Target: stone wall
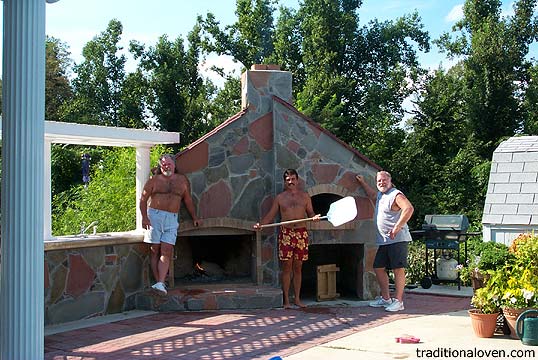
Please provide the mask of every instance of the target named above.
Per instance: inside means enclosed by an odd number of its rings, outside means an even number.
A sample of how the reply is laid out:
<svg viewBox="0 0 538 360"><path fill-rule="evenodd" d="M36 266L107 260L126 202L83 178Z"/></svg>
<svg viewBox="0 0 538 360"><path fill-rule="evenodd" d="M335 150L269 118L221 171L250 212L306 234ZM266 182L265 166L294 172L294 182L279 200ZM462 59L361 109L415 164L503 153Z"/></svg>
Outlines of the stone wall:
<svg viewBox="0 0 538 360"><path fill-rule="evenodd" d="M84 248L45 251L45 325L58 324L108 314L118 313L135 308L135 295L149 285L149 250L146 244L138 243Z"/></svg>

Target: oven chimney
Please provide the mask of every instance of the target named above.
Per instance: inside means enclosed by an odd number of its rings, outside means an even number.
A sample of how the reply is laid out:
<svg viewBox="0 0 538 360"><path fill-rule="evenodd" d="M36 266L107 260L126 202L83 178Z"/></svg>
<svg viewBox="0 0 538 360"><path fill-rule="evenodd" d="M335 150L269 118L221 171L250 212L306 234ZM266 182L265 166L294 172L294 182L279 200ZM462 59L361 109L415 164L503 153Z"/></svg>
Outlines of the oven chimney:
<svg viewBox="0 0 538 360"><path fill-rule="evenodd" d="M272 96L276 96L293 105L292 90L292 76L291 72L285 71L281 71L279 65L253 64L250 69L244 72L241 77L242 101L242 109L248 108L262 114L272 111Z"/></svg>

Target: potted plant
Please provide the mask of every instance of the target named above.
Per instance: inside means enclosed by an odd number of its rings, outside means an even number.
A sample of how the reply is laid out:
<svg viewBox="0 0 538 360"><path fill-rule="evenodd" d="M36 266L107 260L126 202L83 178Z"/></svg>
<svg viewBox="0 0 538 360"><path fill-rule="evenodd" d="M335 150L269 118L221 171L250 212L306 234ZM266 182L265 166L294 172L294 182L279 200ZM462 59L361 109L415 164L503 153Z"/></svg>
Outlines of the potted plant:
<svg viewBox="0 0 538 360"><path fill-rule="evenodd" d="M471 283L473 287L473 290L483 287L488 271L495 270L503 267L505 264L510 262L514 257L507 246L501 243L487 242L483 242L476 245L473 252L470 256L467 266L459 266L461 280L465 283Z"/></svg>
<svg viewBox="0 0 538 360"><path fill-rule="evenodd" d="M501 304L506 321L511 332L510 336L517 339L518 337L515 330L515 324L519 315L529 308L538 308L538 237L533 234L520 234L512 243L509 249L513 257L503 268L492 274L492 285L501 292Z"/></svg>
<svg viewBox="0 0 538 360"><path fill-rule="evenodd" d="M490 280L487 280L485 286L476 290L472 298L471 302L474 308L469 310L469 313L475 335L483 338L492 337L495 331L497 322L497 317L499 316L500 302L499 294L495 290L495 289L488 286Z"/></svg>

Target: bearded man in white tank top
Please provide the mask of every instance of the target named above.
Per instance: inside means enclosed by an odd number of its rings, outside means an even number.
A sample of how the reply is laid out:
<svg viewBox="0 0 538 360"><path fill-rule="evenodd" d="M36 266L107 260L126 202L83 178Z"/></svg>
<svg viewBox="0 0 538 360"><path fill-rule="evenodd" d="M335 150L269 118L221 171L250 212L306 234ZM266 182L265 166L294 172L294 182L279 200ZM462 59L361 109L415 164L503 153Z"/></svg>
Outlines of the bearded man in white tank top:
<svg viewBox="0 0 538 360"><path fill-rule="evenodd" d="M377 191L367 183L362 175L356 175L356 179L365 191L369 199L375 203L374 219L376 226L376 243L379 247L373 264L376 278L382 293L373 301L369 305L373 307L384 307L386 311L397 311L404 310L403 296L406 278L405 271L407 264L408 244L412 239L407 224L414 211L413 206L403 193L393 186L390 173L383 171L378 171L376 178ZM390 297L387 269L391 269L394 275L395 289L394 297Z"/></svg>

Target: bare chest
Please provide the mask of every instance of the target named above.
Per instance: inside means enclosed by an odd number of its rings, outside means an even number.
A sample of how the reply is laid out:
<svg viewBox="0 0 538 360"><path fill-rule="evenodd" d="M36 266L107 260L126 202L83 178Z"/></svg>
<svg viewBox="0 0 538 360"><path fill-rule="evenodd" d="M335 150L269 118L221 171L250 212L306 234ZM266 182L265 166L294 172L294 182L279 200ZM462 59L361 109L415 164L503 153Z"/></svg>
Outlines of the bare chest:
<svg viewBox="0 0 538 360"><path fill-rule="evenodd" d="M183 193L184 184L181 180L176 178L172 178L168 179L163 177L157 181L154 185L154 193L161 194L172 194L181 196Z"/></svg>
<svg viewBox="0 0 538 360"><path fill-rule="evenodd" d="M289 195L283 198L281 203L281 207L285 209L294 209L298 208L303 209L305 208L306 204L304 197L302 194L289 194Z"/></svg>

